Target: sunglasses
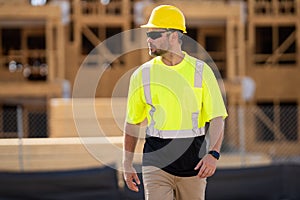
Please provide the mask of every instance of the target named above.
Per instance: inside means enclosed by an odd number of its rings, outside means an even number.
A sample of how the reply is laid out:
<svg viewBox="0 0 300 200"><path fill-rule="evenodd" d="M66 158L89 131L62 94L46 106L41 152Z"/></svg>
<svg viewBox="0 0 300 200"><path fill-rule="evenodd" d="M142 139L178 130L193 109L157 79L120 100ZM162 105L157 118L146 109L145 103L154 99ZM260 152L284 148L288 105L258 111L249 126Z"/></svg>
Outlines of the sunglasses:
<svg viewBox="0 0 300 200"><path fill-rule="evenodd" d="M153 31L145 33L148 35L146 36L154 40L163 36L161 35L166 32L170 32L167 30L165 31Z"/></svg>

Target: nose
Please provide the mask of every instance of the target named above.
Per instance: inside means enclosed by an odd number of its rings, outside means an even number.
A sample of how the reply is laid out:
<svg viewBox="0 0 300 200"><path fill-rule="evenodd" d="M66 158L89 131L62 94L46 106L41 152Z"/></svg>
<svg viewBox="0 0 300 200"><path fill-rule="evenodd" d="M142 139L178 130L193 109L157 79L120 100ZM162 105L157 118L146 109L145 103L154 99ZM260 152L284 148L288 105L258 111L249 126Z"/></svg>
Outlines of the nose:
<svg viewBox="0 0 300 200"><path fill-rule="evenodd" d="M149 37L147 37L147 42L149 43L153 41L154 40Z"/></svg>

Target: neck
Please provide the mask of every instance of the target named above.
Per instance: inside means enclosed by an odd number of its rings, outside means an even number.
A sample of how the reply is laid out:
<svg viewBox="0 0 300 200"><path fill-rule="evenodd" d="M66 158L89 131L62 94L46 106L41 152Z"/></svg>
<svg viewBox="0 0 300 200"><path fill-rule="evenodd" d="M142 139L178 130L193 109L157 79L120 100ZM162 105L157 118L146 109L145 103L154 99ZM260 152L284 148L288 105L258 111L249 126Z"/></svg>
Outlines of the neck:
<svg viewBox="0 0 300 200"><path fill-rule="evenodd" d="M162 56L162 62L167 65L169 66L173 66L179 64L183 59L185 55L184 54L181 50L177 52L168 52Z"/></svg>

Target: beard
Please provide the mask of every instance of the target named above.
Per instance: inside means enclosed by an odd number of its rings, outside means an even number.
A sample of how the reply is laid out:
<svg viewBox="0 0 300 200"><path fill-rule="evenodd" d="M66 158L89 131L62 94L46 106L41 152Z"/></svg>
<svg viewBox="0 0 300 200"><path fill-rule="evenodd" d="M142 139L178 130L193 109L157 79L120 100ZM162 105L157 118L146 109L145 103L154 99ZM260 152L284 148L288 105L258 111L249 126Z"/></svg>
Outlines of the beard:
<svg viewBox="0 0 300 200"><path fill-rule="evenodd" d="M168 52L165 50L158 49L154 51L149 50L149 55L153 57L165 55L164 54Z"/></svg>
<svg viewBox="0 0 300 200"><path fill-rule="evenodd" d="M161 49L156 48L154 45L150 45L149 48L149 55L153 57L160 56L161 56L168 52L167 50Z"/></svg>

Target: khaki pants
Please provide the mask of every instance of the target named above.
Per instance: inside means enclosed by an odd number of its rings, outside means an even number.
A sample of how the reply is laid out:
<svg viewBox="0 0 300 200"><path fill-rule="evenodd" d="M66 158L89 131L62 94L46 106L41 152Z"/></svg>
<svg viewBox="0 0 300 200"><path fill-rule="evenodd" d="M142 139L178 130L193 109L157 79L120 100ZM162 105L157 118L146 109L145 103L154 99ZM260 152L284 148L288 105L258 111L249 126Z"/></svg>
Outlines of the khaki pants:
<svg viewBox="0 0 300 200"><path fill-rule="evenodd" d="M143 179L145 194L145 199L148 200L204 200L205 198L206 179L201 179L196 176L190 177L180 177L172 175L158 168L150 166L143 166Z"/></svg>

